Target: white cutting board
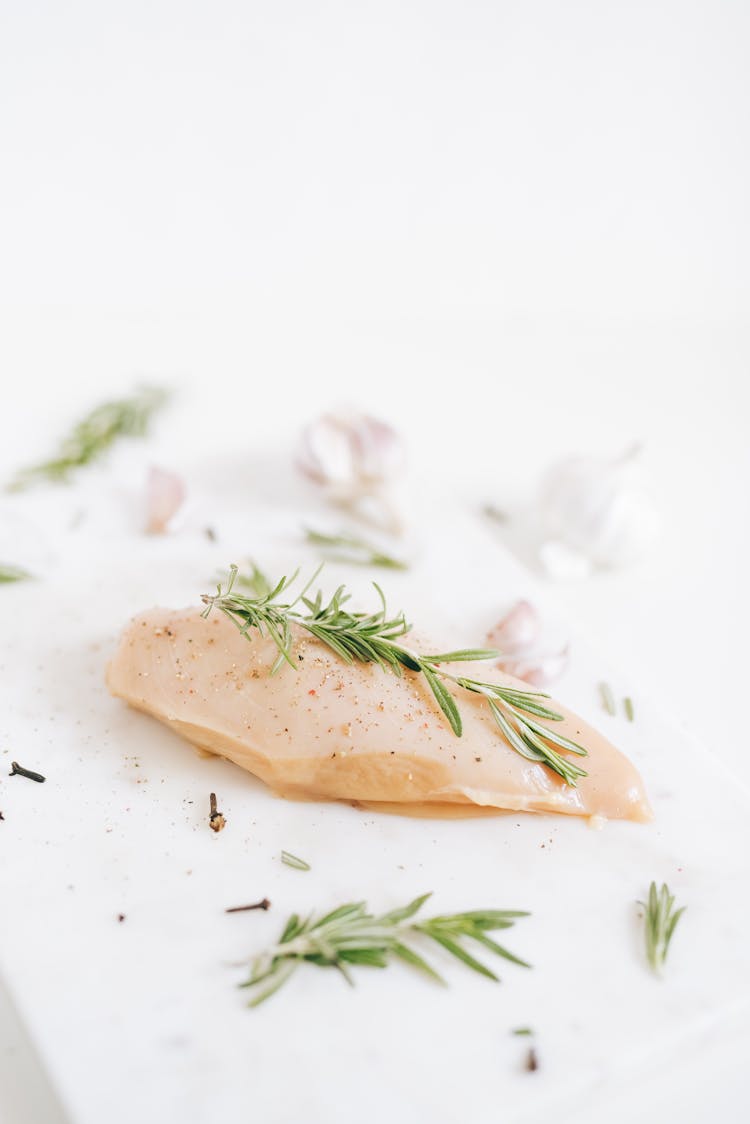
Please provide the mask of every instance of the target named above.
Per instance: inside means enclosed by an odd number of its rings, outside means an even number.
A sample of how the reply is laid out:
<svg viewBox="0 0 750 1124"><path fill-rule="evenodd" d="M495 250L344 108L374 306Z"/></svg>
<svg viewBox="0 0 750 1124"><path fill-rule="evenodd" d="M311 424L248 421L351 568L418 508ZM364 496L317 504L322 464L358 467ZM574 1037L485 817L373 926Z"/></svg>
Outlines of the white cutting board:
<svg viewBox="0 0 750 1124"><path fill-rule="evenodd" d="M200 494L180 531L160 540L138 535L126 459L114 462L112 480L94 471L75 493L44 492L5 502L5 533L45 570L45 580L0 590L0 808L1 898L0 969L63 1102L75 1124L129 1124L138 1119L200 1124L378 1121L541 1120L602 1104L656 1063L677 1082L680 1058L714 1040L729 1019L743 1016L750 1000L750 970L747 950L750 799L745 789L625 679L574 635L572 667L554 691L621 745L642 771L656 814L652 825L610 823L599 831L573 818L513 815L452 821L402 818L335 805L284 802L232 764L200 757L175 735L108 696L102 678L118 632L130 614L152 604L195 604L220 565L251 554L272 573L315 560L298 538L305 505L297 492L259 507L213 481L210 511L218 542L205 538ZM291 911L326 910L348 899L366 898L374 910L390 909L429 889L434 913L485 907L528 909L532 914L507 934L507 945L534 964L532 972L498 961L502 984L495 985L429 949L451 986L443 990L398 964L382 972L359 970L352 990L333 972L307 967L260 1010L245 1008L239 964L274 940ZM479 642L504 607L521 595L545 605L545 595L473 512L439 509L425 500L411 545L417 559L410 574L379 574L391 601L446 644ZM636 905L651 879L666 880L688 912L677 930L663 981L646 970ZM604 678L636 701L635 723L603 713L595 685ZM370 574L331 565L322 578L327 588L347 579L367 605ZM522 1066L529 1041L510 1034L519 1025L532 1025L541 1068L530 1074ZM207 826L208 793L215 790L228 827L216 836ZM11 759L47 774L44 786L7 774ZM271 911L226 916L224 908L268 896ZM282 847L309 860L313 870L303 874L280 864Z"/></svg>

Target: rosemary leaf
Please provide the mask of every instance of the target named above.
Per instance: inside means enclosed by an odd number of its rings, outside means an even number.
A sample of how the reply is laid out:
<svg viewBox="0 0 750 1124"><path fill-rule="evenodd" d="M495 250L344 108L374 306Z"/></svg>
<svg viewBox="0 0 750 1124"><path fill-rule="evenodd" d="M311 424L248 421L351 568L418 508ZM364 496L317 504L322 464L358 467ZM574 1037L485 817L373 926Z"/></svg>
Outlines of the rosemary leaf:
<svg viewBox="0 0 750 1124"><path fill-rule="evenodd" d="M250 577L243 579L233 564L226 585L218 584L216 595L202 595L205 617L215 608L224 613L248 640L251 628L274 641L278 654L270 672L275 673L285 663L297 670L296 662L292 658L293 624L326 645L345 663L375 663L382 669L401 676L403 667L423 675L439 707L454 734L460 738L463 727L455 687L484 696L505 742L527 759L544 765L574 788L577 779L588 774L559 751L586 757L587 749L553 731L542 723L562 721L562 715L544 705L547 695L450 673L445 665L496 658L497 652L486 648L464 649L435 654L418 654L401 641L410 628L403 612L390 617L382 590L373 582L381 607L372 613L352 612L346 607L351 597L341 585L325 603L321 590L309 597L309 589L318 576L319 569L291 602L282 599L298 576L282 577L274 586L254 567ZM244 585L252 596L235 592Z"/></svg>
<svg viewBox="0 0 750 1124"><path fill-rule="evenodd" d="M156 387L144 387L130 397L102 403L77 423L60 445L55 456L48 460L21 470L10 485L10 490L20 490L40 481L67 481L71 472L99 458L120 436L144 436L154 413L164 404L168 396L164 390Z"/></svg>
<svg viewBox="0 0 750 1124"><path fill-rule="evenodd" d="M29 580L32 578L32 574L21 567L0 563L0 584L6 584Z"/></svg>
<svg viewBox="0 0 750 1124"><path fill-rule="evenodd" d="M391 556L363 538L347 534L331 535L309 528L304 528L307 543L321 547L331 560L366 566L372 566L396 570L408 570L408 564L404 561Z"/></svg>
<svg viewBox="0 0 750 1124"><path fill-rule="evenodd" d="M426 893L405 906L379 916L368 913L365 902L346 903L317 920L311 917L302 923L296 914L289 919L276 945L253 960L249 978L239 986L251 989L250 1006L257 1006L281 988L298 965L305 961L317 966L337 969L350 984L354 982L348 966L387 967L392 958L400 959L442 985L444 980L426 959L412 947L412 941L430 940L474 971L494 981L498 979L494 972L471 954L465 946L466 941L473 941L511 962L526 967L530 966L487 936L487 931L507 927L517 918L529 915L520 911L479 910L418 921L413 919L430 895Z"/></svg>
<svg viewBox="0 0 750 1124"><path fill-rule="evenodd" d="M602 703L605 709L610 716L616 715L616 706L614 696L610 685L606 682L601 682L599 686Z"/></svg>
<svg viewBox="0 0 750 1124"><path fill-rule="evenodd" d="M634 707L632 699L629 697L625 697L623 701L623 705L626 717L629 722L634 722Z"/></svg>
<svg viewBox="0 0 750 1124"><path fill-rule="evenodd" d="M281 851L281 859L284 864L301 871L309 871L312 867L304 860L299 858L284 850Z"/></svg>

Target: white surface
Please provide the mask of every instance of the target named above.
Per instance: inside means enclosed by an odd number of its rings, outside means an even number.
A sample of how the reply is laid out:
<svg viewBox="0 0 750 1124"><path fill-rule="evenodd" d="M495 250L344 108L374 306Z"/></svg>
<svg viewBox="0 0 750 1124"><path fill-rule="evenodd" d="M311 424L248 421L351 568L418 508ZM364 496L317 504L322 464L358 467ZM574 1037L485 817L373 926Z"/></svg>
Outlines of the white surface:
<svg viewBox="0 0 750 1124"><path fill-rule="evenodd" d="M142 373L172 379L184 394L145 458L195 467L194 486L206 489L216 457L235 471L234 498L278 486L258 472L257 448L278 438L282 460L296 426L319 404L345 397L360 401L404 425L412 447L412 477L422 481L440 464L434 487L475 501L520 502L548 458L569 450L611 451L641 438L668 524L660 547L643 569L555 590L573 616L646 690L658 690L667 709L731 764L744 769L745 751L722 700L745 695L750 549L747 513L748 316L748 7L707 2L647 4L237 4L5 5L0 14L0 151L0 367L5 407L0 415L0 468L4 473L45 450L80 410ZM742 1094L741 1075L722 1055L711 1095ZM35 565L37 544L13 525L3 530ZM648 1101L655 1111L677 1087L656 1077Z"/></svg>
<svg viewBox="0 0 750 1124"><path fill-rule="evenodd" d="M603 716L595 688L603 675L630 693L632 683L573 637L575 663L560 688L566 700L610 732L645 773L657 817L651 826L612 823L600 832L577 820L512 815L471 821L408 820L339 806L280 801L235 766L197 758L180 739L106 695L101 671L120 624L137 604L193 601L227 550L234 558L252 533L271 572L285 570L304 550L297 541L302 509L251 503L237 512L228 476L212 505L219 543L208 544L198 523L163 541L136 536L104 475L82 489L88 518L71 531L49 495L20 501L53 532L55 562L46 583L4 591L14 613L5 628L6 657L2 688L6 746L49 775L43 789L16 778L2 781L7 897L26 906L6 919L0 939L0 962L64 1103L79 1124L125 1123L144 1114L198 1124L217 1112L230 1124L244 1120L249 1102L263 1121L344 1121L359 1090L370 1087L360 1118L453 1121L464 1112L476 1121L492 1121L499 1098L509 1119L539 1120L553 1108L573 1112L582 1101L608 1103L609 1087L660 1056L664 1074L678 1070L681 1053L712 1039L726 1021L750 1015L750 985L743 890L749 874L750 796L640 695L635 723ZM445 967L453 986L448 994L399 969L363 977L352 994L323 972L304 973L261 1012L248 1012L234 986L244 973L231 965L269 942L290 912L332 907L353 891L388 907L433 888L437 913L491 903L533 911L506 942L535 963L533 973L503 969L501 990ZM450 647L480 635L487 615L487 591L496 587L513 596L542 596L474 514L444 506L448 534L427 496L413 529L419 561L409 575L390 576L387 588ZM653 877L666 879L691 912L675 939L666 982L655 981L644 967L635 901ZM520 1023L535 1026L544 1067L532 1080L519 1069L525 1048L509 1032ZM269 915L227 918L222 908L267 894L275 905ZM217 791L228 827L215 837L206 824L206 797ZM280 865L282 848L304 855L314 867L307 877ZM467 586L459 607L445 596L460 572ZM722 790L721 803L705 801L708 769ZM368 575L354 574L352 584L363 596ZM136 449L118 458L121 480ZM345 574L333 567L327 579L334 586Z"/></svg>

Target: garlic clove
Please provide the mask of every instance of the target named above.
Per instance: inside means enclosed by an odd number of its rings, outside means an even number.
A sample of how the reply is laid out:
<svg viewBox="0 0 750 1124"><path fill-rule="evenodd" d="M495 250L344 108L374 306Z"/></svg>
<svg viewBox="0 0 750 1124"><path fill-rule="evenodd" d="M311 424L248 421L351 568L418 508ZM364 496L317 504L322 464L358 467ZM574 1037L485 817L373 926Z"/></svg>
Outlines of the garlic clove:
<svg viewBox="0 0 750 1124"><path fill-rule="evenodd" d="M653 540L658 529L659 521L656 511L641 481L635 461L636 448L617 458L571 457L553 466L544 477L540 490L537 510L543 536L580 554L596 567L613 567L629 564L641 556Z"/></svg>
<svg viewBox="0 0 750 1124"><path fill-rule="evenodd" d="M184 482L176 474L157 467L152 467L149 472L146 490L147 516L146 531L152 534L160 534L165 532L168 524L183 504L185 496Z"/></svg>
<svg viewBox="0 0 750 1124"><path fill-rule="evenodd" d="M552 540L543 543L540 547L538 553L539 560L547 575L557 580L573 580L585 578L591 575L593 567L591 561L581 553L558 541Z"/></svg>
<svg viewBox="0 0 750 1124"><path fill-rule="evenodd" d="M299 469L312 480L329 488L340 498L372 495L397 474L404 464L404 446L398 434L390 425L369 415L352 411L323 414L305 428L301 437L296 459Z"/></svg>
<svg viewBox="0 0 750 1124"><path fill-rule="evenodd" d="M570 652L569 645L565 645L559 652L534 655L529 654L522 658L503 660L498 661L498 665L503 671L516 677L534 686L546 686L560 678L568 667L570 660Z"/></svg>
<svg viewBox="0 0 750 1124"><path fill-rule="evenodd" d="M540 619L536 610L527 600L520 600L512 608L487 634L487 640L490 646L499 649L504 655L514 655L527 649L537 641L540 630Z"/></svg>
<svg viewBox="0 0 750 1124"><path fill-rule="evenodd" d="M330 416L323 416L303 431L297 458L297 463L302 472L315 482L328 486L349 485L356 472L349 434L346 429Z"/></svg>

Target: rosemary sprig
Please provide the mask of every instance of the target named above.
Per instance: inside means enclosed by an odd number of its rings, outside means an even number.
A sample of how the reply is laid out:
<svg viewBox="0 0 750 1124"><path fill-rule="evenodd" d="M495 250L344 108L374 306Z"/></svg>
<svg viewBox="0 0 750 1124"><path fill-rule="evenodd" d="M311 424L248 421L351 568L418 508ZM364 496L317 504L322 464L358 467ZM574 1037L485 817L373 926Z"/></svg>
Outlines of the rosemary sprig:
<svg viewBox="0 0 750 1124"><path fill-rule="evenodd" d="M0 584L7 584L21 581L30 580L32 577L31 573L21 567L13 565L0 563Z"/></svg>
<svg viewBox="0 0 750 1124"><path fill-rule="evenodd" d="M304 528L306 540L309 544L322 547L327 555L333 560L364 566L371 566L397 570L408 570L408 564L404 561L387 554L363 538L345 534L331 535L308 528Z"/></svg>
<svg viewBox="0 0 750 1124"><path fill-rule="evenodd" d="M545 705L546 695L450 673L442 665L495 658L499 653L489 649L466 649L434 654L418 653L398 641L410 630L403 613L389 617L383 591L373 582L381 607L372 613L351 612L345 606L350 598L342 585L326 603L319 590L314 599L306 595L320 572L320 567L291 603L281 599L298 574L282 578L272 590L250 597L233 592L238 580L238 568L232 565L226 589L219 584L216 595L203 595L204 617L217 607L247 636L252 627L272 639L279 653L271 671L275 673L284 662L296 668L291 655L293 641L292 624L302 628L333 650L345 663L372 662L400 676L405 668L423 675L456 737L462 734L461 716L451 686L484 696L496 725L506 741L526 759L546 765L572 787L586 772L558 750L586 757L586 749L541 723L562 721L562 716Z"/></svg>
<svg viewBox="0 0 750 1124"><path fill-rule="evenodd" d="M119 436L143 436L154 413L169 397L163 389L145 386L130 397L102 403L76 424L73 429L60 445L56 455L52 459L29 467L21 471L11 483L10 490L20 490L41 480L66 481L71 471L87 464L101 456Z"/></svg>
<svg viewBox="0 0 750 1124"><path fill-rule="evenodd" d="M679 920L687 907L674 910L675 897L670 892L666 883L662 884L661 889L657 890L656 882L651 881L647 903L638 902L645 910L645 942L647 959L651 969L657 974L664 966L673 934Z"/></svg>
<svg viewBox="0 0 750 1124"><path fill-rule="evenodd" d="M464 941L471 940L511 962L526 967L530 966L491 938L489 932L510 928L516 919L529 915L522 911L481 910L435 917L419 922L413 919L431 894L424 894L405 906L378 916L368 913L365 902L347 903L318 919L301 920L296 913L290 917L276 945L252 961L250 978L239 986L252 989L249 1007L257 1006L279 989L302 962L336 968L351 985L350 966L360 964L384 969L393 958L404 961L440 983L446 982L410 943L416 937L429 938L473 970L494 981L499 980L494 972L465 949Z"/></svg>

